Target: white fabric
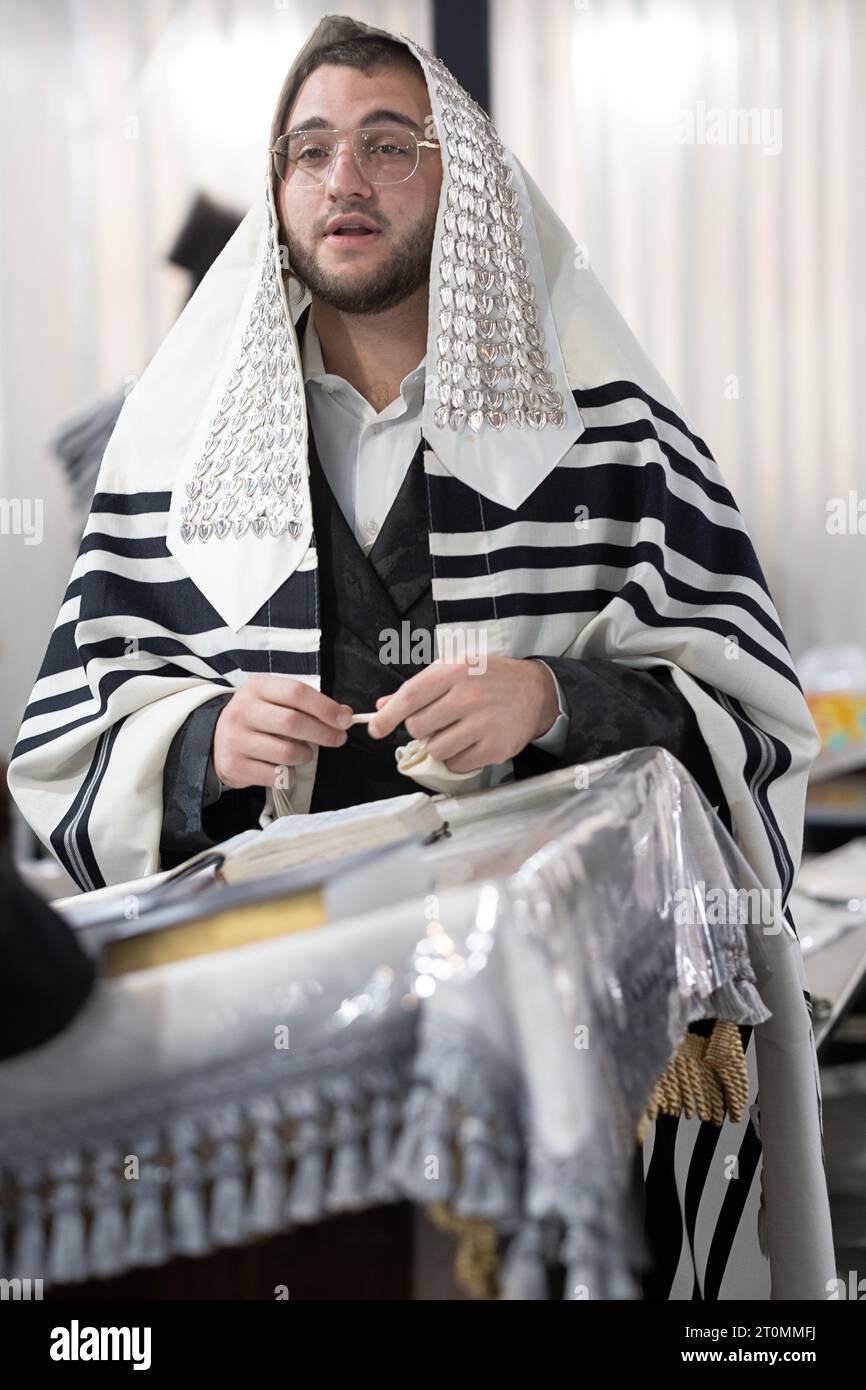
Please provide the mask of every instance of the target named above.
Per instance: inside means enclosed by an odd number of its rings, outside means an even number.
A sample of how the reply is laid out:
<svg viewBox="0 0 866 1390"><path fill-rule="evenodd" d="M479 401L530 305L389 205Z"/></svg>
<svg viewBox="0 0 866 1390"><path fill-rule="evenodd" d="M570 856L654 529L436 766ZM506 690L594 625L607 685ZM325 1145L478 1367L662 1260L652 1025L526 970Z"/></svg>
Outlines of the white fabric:
<svg viewBox="0 0 866 1390"><path fill-rule="evenodd" d="M302 348L302 364L309 414L321 465L349 526L366 554L371 549L393 503L421 439L421 408L424 393L425 359L401 381L400 394L379 412L346 378L325 371L320 342L311 314L307 321Z"/></svg>

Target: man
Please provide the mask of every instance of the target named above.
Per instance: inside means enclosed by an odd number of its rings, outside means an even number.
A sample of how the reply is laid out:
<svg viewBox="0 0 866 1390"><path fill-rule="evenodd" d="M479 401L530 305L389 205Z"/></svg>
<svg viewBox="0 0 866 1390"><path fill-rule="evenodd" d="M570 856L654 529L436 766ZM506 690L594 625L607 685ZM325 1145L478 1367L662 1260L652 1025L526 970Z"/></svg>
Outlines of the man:
<svg viewBox="0 0 866 1390"><path fill-rule="evenodd" d="M324 620L321 653L323 694L303 682L260 676L192 714L169 753L161 862L173 862L230 830L256 823L247 799L201 816L225 788L271 787L280 772L310 764L319 750L310 809L322 810L407 790L393 763L399 728L427 740L429 752L455 773L500 766L515 758L518 777L556 763L519 754L536 747L571 761L652 742L663 744L713 779L690 708L664 670L642 674L608 662L538 661L484 653L485 660L439 662L412 678L410 656L384 670L382 632L410 628L413 646L435 628L420 462L431 256L443 174L438 143L423 140L431 106L422 68L403 45L367 39L321 47L297 68L283 103L275 157L277 208L290 266L313 300L296 323L310 419L311 481ZM349 137L338 143L321 129L345 128L370 146L388 132L389 121L398 140L421 144L395 172L399 152L379 154L386 182L378 182L372 154L358 156ZM366 728L347 728L353 710L373 708L382 691L399 687L401 695ZM423 584L408 624L395 590ZM378 588L377 578L387 591L356 602L357 587ZM569 710L583 731L580 742L568 738ZM407 569L401 580L390 573L395 562ZM343 515L326 520L336 498ZM587 723L603 731L587 739Z"/></svg>
<svg viewBox="0 0 866 1390"><path fill-rule="evenodd" d="M12 758L9 785L30 822L83 888L139 876L276 814L321 810L414 789L395 769L396 744L416 736L455 775L479 770L490 783L653 743L667 747L693 771L764 884L787 897L799 860L807 769L819 745L766 584L742 521L706 445L695 434L530 177L443 64L412 42L333 15L321 21L289 72L273 120L265 197L247 216L128 399L107 452L78 562ZM369 726L348 726L353 713L375 711ZM679 1255L663 1276L670 1291Z"/></svg>

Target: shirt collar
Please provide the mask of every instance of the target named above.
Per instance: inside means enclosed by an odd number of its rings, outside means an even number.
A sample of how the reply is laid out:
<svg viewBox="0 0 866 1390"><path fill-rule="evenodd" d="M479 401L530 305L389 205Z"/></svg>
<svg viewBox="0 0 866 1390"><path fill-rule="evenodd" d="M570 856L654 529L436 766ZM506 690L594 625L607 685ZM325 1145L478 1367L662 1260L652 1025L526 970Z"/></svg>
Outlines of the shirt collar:
<svg viewBox="0 0 866 1390"><path fill-rule="evenodd" d="M330 394L340 391L354 394L370 411L374 409L347 380L337 374L327 372L324 366L320 340L313 324L312 313L309 313L304 331L301 349L301 364L305 387L311 383ZM400 394L408 407L423 400L426 369L426 354L415 368L401 381Z"/></svg>

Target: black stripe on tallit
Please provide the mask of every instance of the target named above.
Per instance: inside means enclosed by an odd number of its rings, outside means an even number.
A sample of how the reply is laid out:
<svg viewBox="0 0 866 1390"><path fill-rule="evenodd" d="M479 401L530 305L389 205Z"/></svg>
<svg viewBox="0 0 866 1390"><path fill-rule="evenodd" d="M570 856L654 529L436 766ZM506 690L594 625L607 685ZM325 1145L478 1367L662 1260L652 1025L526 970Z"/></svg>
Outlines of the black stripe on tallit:
<svg viewBox="0 0 866 1390"><path fill-rule="evenodd" d="M607 460L554 468L520 506L519 521L539 524L573 523L577 508L586 507L589 518L638 525L649 516L663 524L668 547L705 569L724 577L749 578L767 593L768 586L746 531L713 522L700 507L677 496L668 488L668 470L659 461L638 457L633 464ZM428 488L432 517L431 549L436 549L436 537L478 531L476 492L454 476L428 475ZM518 513L503 505L485 498L483 529L489 532L514 525Z"/></svg>
<svg viewBox="0 0 866 1390"><path fill-rule="evenodd" d="M630 422L619 422L606 426L589 426L575 443L578 449L593 448L603 445L622 443L643 444L652 441L665 456L672 472L677 474L701 489L708 498L724 506L737 510L731 493L725 485L708 479L698 465L678 452L669 442L661 438L651 421L643 417Z"/></svg>
<svg viewBox="0 0 866 1390"><path fill-rule="evenodd" d="M129 669L104 672L93 694L99 698L99 704L95 709L82 716L56 728L20 740L11 753L13 758L61 738L84 725L98 721L106 712L112 697L122 686L133 680L141 679L144 673ZM166 665L146 672L147 677L181 678L200 685L203 678L173 664ZM220 683L215 675L213 682Z"/></svg>
<svg viewBox="0 0 866 1390"><path fill-rule="evenodd" d="M51 833L50 841L57 858L73 879L84 891L105 886L105 881L97 862L89 836L89 822L93 804L110 762L111 753L126 717L119 720L103 733L97 741L89 769L67 813ZM74 855L67 851L65 835L73 827Z"/></svg>
<svg viewBox="0 0 866 1390"><path fill-rule="evenodd" d="M675 1172L674 1159L679 1117L662 1115L656 1118L653 1151L645 1178L645 1211L644 1232L652 1263L651 1268L643 1273L641 1279L642 1297L649 1301L668 1301L680 1259L684 1234L683 1220Z"/></svg>
<svg viewBox="0 0 866 1390"><path fill-rule="evenodd" d="M549 591L538 594L517 593L496 595L496 615L498 619L525 616L545 616L557 613L599 612L613 599L618 598L629 604L645 627L658 629L690 627L713 633L722 638L736 637L741 649L792 683L799 684L791 667L768 652L729 620L691 615L687 618L659 615L645 589L629 580L620 590L585 590ZM440 622L447 623L474 622L487 615L479 611L490 602L485 595L459 600L439 598Z"/></svg>
<svg viewBox="0 0 866 1390"><path fill-rule="evenodd" d="M36 681L72 670L79 665L75 636L77 618L57 625L53 630Z"/></svg>
<svg viewBox="0 0 866 1390"><path fill-rule="evenodd" d="M202 655L175 638L146 635L140 639L139 654L144 657L152 656L186 658L208 668L219 676L229 676L234 673L271 672L296 676L316 674L315 653L294 651L289 649L268 651L255 648L231 648L224 651ZM86 664L95 658L104 660L124 658L124 644L128 639L113 637L82 645L80 651ZM210 679L196 671L186 672L202 679ZM127 661L135 660L133 656L126 656Z"/></svg>
<svg viewBox="0 0 866 1390"><path fill-rule="evenodd" d="M133 559L149 559L172 558L164 536L142 537L113 536L103 531L92 531L82 538L80 549L80 553L99 551Z"/></svg>
<svg viewBox="0 0 866 1390"><path fill-rule="evenodd" d="M693 1273L692 1301L703 1301L700 1283L695 1247L695 1234L702 1196L723 1128L707 1122L700 1122L688 1164L684 1197L685 1221L685 1236L691 1253Z"/></svg>
<svg viewBox="0 0 866 1390"><path fill-rule="evenodd" d="M549 571L558 568L576 571L585 566L605 566L625 570L645 562L651 563L661 577L666 593L671 599L692 605L723 604L748 612L768 633L785 646L785 638L781 629L753 597L733 589L718 593L700 588L670 574L665 567L663 550L653 542L643 541L631 546L596 542L570 546L521 545L496 548L482 554L436 556L436 578L480 578L491 572L500 573L521 569ZM690 623L691 617L682 620Z"/></svg>
<svg viewBox="0 0 866 1390"><path fill-rule="evenodd" d="M578 408L599 408L618 403L630 398L636 398L645 402L656 417L673 426L702 454L712 462L712 455L706 443L697 435L691 431L685 423L673 410L657 401L647 392L635 383L623 379L592 388L576 389L572 393Z"/></svg>
<svg viewBox="0 0 866 1390"><path fill-rule="evenodd" d="M148 512L169 512L172 491L150 492L120 493L98 492L94 495L91 505L91 513L108 513L120 515L136 515Z"/></svg>
<svg viewBox="0 0 866 1390"><path fill-rule="evenodd" d="M129 618L140 617L174 634L191 635L226 627L224 621L189 577L166 581L128 578L105 567L89 573L82 599L81 619L109 617ZM265 603L251 620L251 626L310 628L315 626L315 569L294 572L270 600L270 625L268 621L268 607Z"/></svg>
<svg viewBox="0 0 866 1390"><path fill-rule="evenodd" d="M27 706L22 723L32 718L70 708L80 704L92 698L92 690L87 684L51 697L47 697L33 701Z"/></svg>
<svg viewBox="0 0 866 1390"><path fill-rule="evenodd" d="M783 901L787 898L794 881L794 864L769 799L769 790L773 781L787 772L791 764L791 750L781 741L763 730L747 717L740 702L732 697L714 692L715 698L725 707L732 711L743 738L747 753L744 776L765 827L765 831L780 880ZM770 756L759 779L757 774L769 745ZM799 690L801 684L792 669L792 678Z"/></svg>
<svg viewBox="0 0 866 1390"><path fill-rule="evenodd" d="M707 1258L704 1282L704 1301L713 1302L718 1300L726 1269L762 1154L762 1147L753 1123L746 1126L737 1156L737 1178L728 1182ZM756 1233L749 1232L749 1239L757 1241Z"/></svg>

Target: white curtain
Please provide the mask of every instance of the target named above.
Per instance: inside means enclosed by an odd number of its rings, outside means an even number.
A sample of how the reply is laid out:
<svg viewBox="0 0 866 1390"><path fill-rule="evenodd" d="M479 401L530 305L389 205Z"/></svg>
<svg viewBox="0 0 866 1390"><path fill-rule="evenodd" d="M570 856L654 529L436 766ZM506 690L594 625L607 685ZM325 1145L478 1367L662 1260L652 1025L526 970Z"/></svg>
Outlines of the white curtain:
<svg viewBox="0 0 866 1390"><path fill-rule="evenodd" d="M866 2L862 0L519 0L492 0L492 118L586 251L593 267L717 459L746 519L796 658L809 644L866 640L866 534L828 534L828 501L855 493L866 514L866 460L856 421L866 359Z"/></svg>
<svg viewBox="0 0 866 1390"><path fill-rule="evenodd" d="M244 213L261 189L272 110L288 66L319 18L344 7L310 0L0 0L0 504L0 734L0 753L9 751L60 604L78 543L77 518L49 441L56 430L84 405L135 381L186 300L189 277L164 261L198 191ZM364 21L432 44L432 18L428 0L352 0L351 14ZM15 502L28 533L15 533ZM34 523L41 505L42 542Z"/></svg>

